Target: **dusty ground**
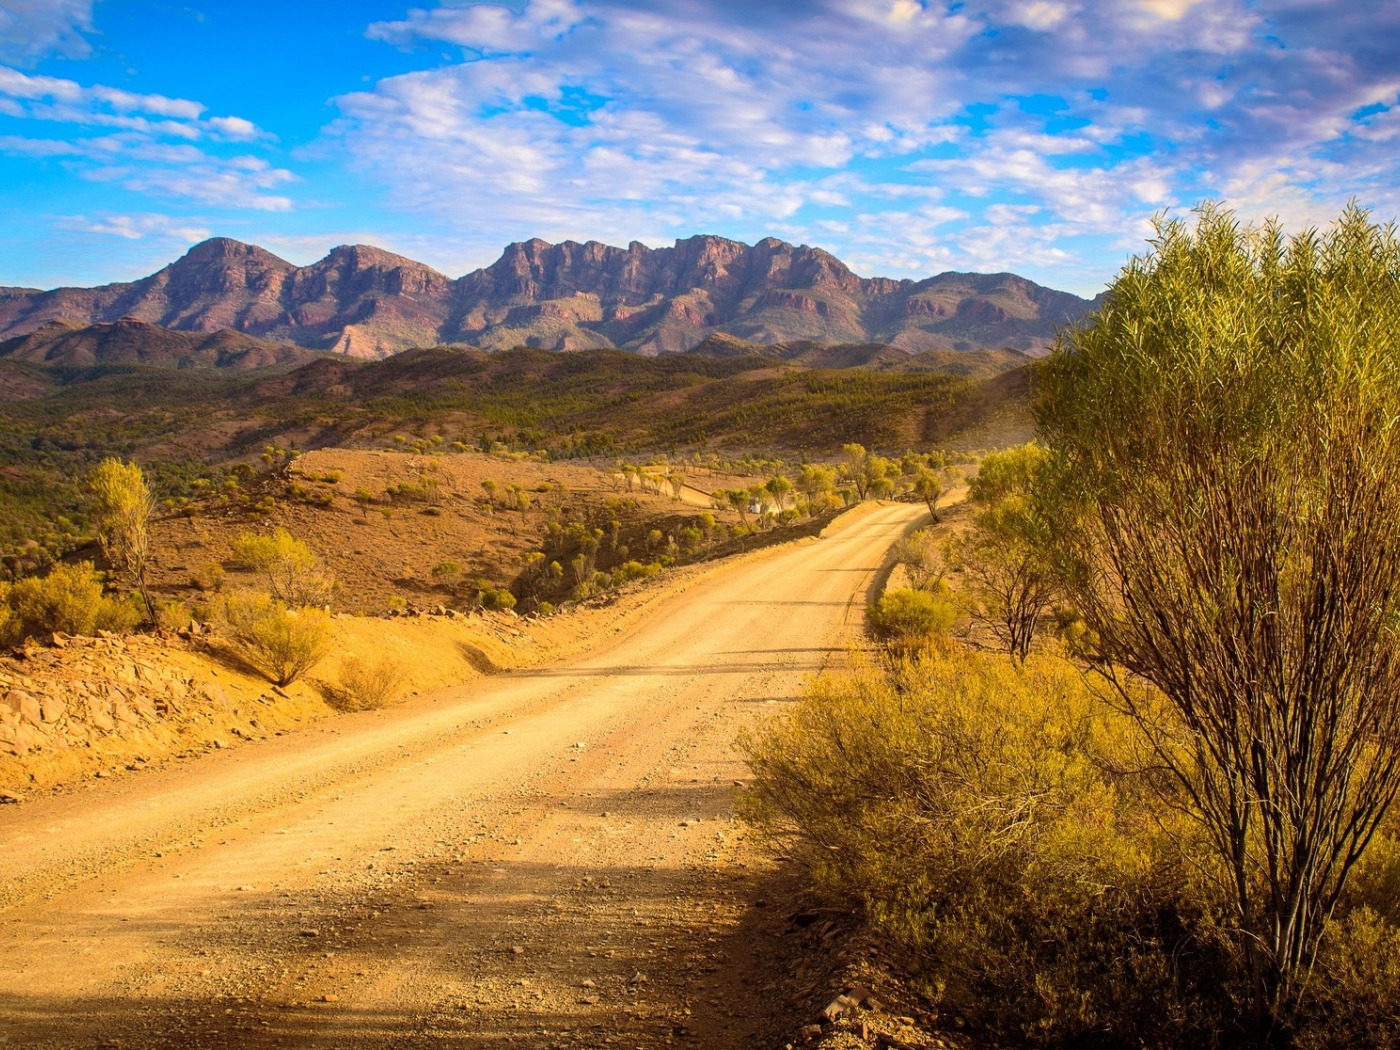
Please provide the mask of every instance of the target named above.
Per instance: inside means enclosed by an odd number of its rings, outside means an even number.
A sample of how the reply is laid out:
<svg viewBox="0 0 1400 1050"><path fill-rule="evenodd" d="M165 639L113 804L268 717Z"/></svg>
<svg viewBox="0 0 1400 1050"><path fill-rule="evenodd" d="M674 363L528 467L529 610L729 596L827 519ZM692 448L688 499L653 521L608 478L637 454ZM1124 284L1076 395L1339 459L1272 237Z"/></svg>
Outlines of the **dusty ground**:
<svg viewBox="0 0 1400 1050"><path fill-rule="evenodd" d="M563 662L504 674L192 761L0 810L0 1043L25 1048L110 1047L302 1048L695 1046L716 1049L780 1045L793 1028L785 977L792 927L780 906L789 890L734 818L734 786L746 776L734 737L799 694L802 682L839 655L892 541L923 515L919 507L898 505L857 511L819 540L777 549L692 581L678 594L592 640L592 651Z"/></svg>

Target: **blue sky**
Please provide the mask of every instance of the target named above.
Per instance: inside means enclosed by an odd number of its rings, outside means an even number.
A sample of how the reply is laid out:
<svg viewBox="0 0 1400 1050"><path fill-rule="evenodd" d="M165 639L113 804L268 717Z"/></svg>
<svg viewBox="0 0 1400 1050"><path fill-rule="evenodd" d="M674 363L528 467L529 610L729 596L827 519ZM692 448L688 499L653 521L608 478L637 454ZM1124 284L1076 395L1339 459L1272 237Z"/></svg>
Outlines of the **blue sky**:
<svg viewBox="0 0 1400 1050"><path fill-rule="evenodd" d="M1400 3L1221 0L996 0L949 4L899 0L520 0L514 3L256 0L0 0L0 285L96 284L146 275L211 234L255 242L303 265L340 243L372 243L458 275L494 260L506 242L534 237L659 245L703 231L751 242L770 235L831 250L865 276L921 277L947 270L1014 271L1051 286L1092 295L1145 243L1153 213L1219 198L1250 220L1276 214L1291 229L1328 222L1353 197L1386 221L1400 212Z"/></svg>

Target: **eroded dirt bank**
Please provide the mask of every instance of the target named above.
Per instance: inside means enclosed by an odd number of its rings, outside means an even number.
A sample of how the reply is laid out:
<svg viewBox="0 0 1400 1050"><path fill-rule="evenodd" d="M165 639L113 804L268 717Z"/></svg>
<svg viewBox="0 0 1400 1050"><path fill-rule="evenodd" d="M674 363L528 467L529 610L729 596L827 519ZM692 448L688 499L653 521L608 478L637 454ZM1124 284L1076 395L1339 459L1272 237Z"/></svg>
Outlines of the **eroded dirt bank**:
<svg viewBox="0 0 1400 1050"><path fill-rule="evenodd" d="M778 893L772 870L734 820L734 784L746 774L732 743L738 732L799 694L802 682L838 655L888 547L922 511L893 505L851 517L822 540L778 550L691 582L684 591L606 629L592 651L558 663L511 672L189 762L0 810L0 1038L12 1046L249 1047L764 1046L782 1034L780 971L784 918L760 904Z"/></svg>

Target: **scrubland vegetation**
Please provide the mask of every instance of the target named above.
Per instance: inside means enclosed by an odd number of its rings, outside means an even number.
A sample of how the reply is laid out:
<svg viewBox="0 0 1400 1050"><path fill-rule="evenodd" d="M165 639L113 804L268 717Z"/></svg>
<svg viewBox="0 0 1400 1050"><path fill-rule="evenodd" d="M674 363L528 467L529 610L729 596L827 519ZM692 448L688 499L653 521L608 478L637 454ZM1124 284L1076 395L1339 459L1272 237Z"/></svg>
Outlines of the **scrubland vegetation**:
<svg viewBox="0 0 1400 1050"><path fill-rule="evenodd" d="M961 523L908 540L897 553L913 585L871 609L874 629L894 643L889 657L817 686L792 715L747 743L757 777L749 816L805 859L818 886L837 901L855 905L897 945L940 1008L1001 1039L1043 1046L1389 1047L1400 1041L1400 823L1392 806L1400 778L1400 456L1400 244L1353 208L1329 232L1284 239L1275 228L1241 229L1227 212L1204 208L1195 229L1165 222L1149 253L1123 270L1098 313L1062 338L1040 381L1041 445L985 459Z"/></svg>

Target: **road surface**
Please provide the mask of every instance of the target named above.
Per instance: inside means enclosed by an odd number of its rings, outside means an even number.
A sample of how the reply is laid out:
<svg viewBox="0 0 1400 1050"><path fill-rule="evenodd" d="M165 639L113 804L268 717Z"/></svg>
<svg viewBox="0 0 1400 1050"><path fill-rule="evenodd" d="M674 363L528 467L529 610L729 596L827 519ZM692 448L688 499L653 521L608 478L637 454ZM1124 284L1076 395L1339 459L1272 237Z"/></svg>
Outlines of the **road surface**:
<svg viewBox="0 0 1400 1050"><path fill-rule="evenodd" d="M899 505L858 511L819 540L783 547L702 579L658 605L643 623L564 664L488 678L387 710L357 714L314 729L0 810L0 1047L315 1048L693 1046L716 1050L764 1045L777 1017L774 908L763 908L773 874L734 816L735 784L747 775L734 737L800 694L803 683L840 654L890 544L921 516L921 508Z"/></svg>

